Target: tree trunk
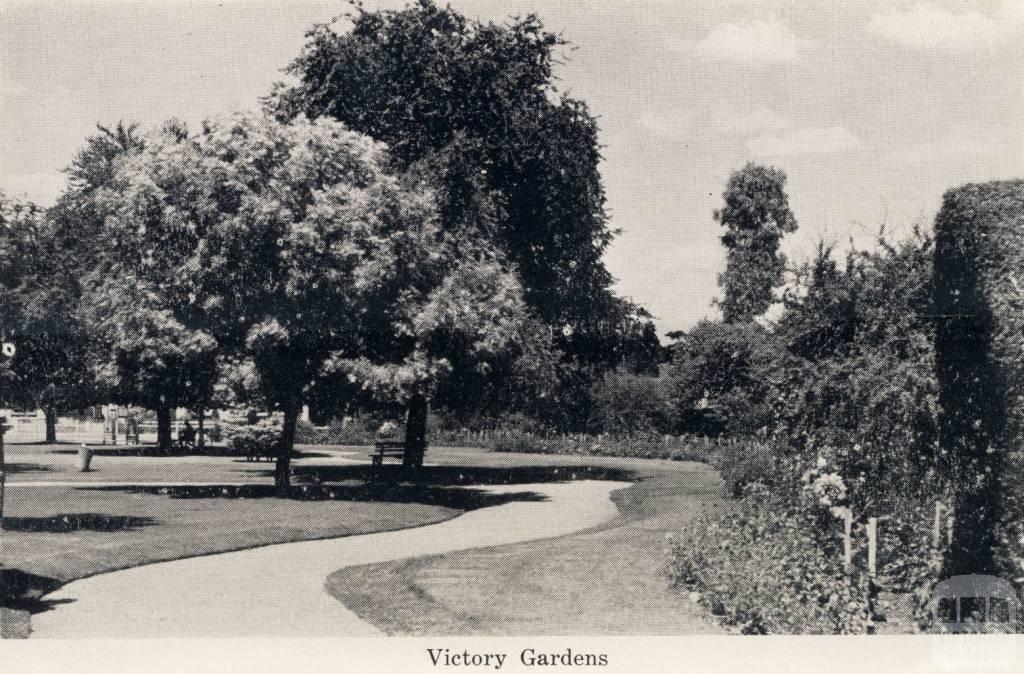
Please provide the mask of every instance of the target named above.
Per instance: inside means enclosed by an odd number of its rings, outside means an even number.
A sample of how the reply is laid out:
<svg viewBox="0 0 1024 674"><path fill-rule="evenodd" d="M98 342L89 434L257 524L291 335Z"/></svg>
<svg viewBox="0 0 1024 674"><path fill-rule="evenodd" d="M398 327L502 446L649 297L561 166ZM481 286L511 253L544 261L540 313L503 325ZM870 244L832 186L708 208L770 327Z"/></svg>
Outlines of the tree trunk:
<svg viewBox="0 0 1024 674"><path fill-rule="evenodd" d="M422 466L426 449L427 421L429 406L427 398L420 394L416 394L410 399L407 410L407 417L405 441L405 449L403 466L417 468Z"/></svg>
<svg viewBox="0 0 1024 674"><path fill-rule="evenodd" d="M290 485L290 461L293 450L298 417L302 406L301 401L292 401L285 406L283 427L278 449L278 455L275 467L275 486L281 495L287 495Z"/></svg>
<svg viewBox="0 0 1024 674"><path fill-rule="evenodd" d="M200 406L197 414L198 418L197 425L197 445L199 449L205 448L205 428L204 424L205 418L205 406Z"/></svg>
<svg viewBox="0 0 1024 674"><path fill-rule="evenodd" d="M167 404L161 404L157 409L157 444L159 449L169 452L172 448L173 444L172 433L171 407Z"/></svg>
<svg viewBox="0 0 1024 674"><path fill-rule="evenodd" d="M53 406L44 407L45 423L45 444L52 444L56 443L57 410Z"/></svg>

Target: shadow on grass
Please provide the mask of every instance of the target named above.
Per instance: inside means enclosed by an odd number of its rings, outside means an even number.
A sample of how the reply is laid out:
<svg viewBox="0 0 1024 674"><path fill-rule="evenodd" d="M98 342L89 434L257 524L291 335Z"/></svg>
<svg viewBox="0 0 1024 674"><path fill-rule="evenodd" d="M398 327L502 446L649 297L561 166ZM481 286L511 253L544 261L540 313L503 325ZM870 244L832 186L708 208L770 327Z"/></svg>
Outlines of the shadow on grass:
<svg viewBox="0 0 1024 674"><path fill-rule="evenodd" d="M239 462L246 462L245 455L229 448L218 446L213 446L202 449L187 449L173 448L169 450L159 450L156 446L90 447L93 456L149 458L169 458L203 456L207 457L232 458ZM293 458L303 459L314 458L329 458L334 456L330 453L311 451L298 451L293 454ZM75 455L79 453L78 449L56 449L49 453L61 455Z"/></svg>
<svg viewBox="0 0 1024 674"><path fill-rule="evenodd" d="M635 478L634 471L585 465L491 467L469 466L426 466L419 468L407 468L396 464L382 466L375 470L368 465L324 466L304 466L295 468L294 474L300 477L309 476L324 482L344 482L354 480L380 484L402 484L444 486L505 485L562 482L585 479L596 480L631 481ZM266 471L265 476L273 476L272 471Z"/></svg>
<svg viewBox="0 0 1024 674"><path fill-rule="evenodd" d="M5 463L3 468L7 475L28 472L41 472L52 471L53 467L42 464L32 463Z"/></svg>
<svg viewBox="0 0 1024 674"><path fill-rule="evenodd" d="M291 488L288 498L292 500L311 501L340 501L394 503L430 505L462 510L469 510L520 501L542 501L547 497L528 491L513 493L494 494L471 488L414 484L382 483L378 482L354 485L324 484L297 486ZM97 491L118 491L131 494L145 494L160 495L181 499L260 499L281 497L273 485L203 485L160 487L149 486L103 487L88 487L87 489Z"/></svg>
<svg viewBox="0 0 1024 674"><path fill-rule="evenodd" d="M38 533L72 533L81 531L104 532L125 531L158 524L154 518L90 513L70 513L43 517L4 517L3 522L3 531Z"/></svg>
<svg viewBox="0 0 1024 674"><path fill-rule="evenodd" d="M22 611L32 613L37 613L48 610L59 604L68 603L74 600L48 600L42 599L45 595L58 589L63 583L57 579L33 574L11 568L0 568L0 607L14 611ZM21 637L28 636L20 629L16 629L16 633L4 636ZM4 617L13 623L18 622L15 613ZM20 628L20 626L11 624L11 627Z"/></svg>

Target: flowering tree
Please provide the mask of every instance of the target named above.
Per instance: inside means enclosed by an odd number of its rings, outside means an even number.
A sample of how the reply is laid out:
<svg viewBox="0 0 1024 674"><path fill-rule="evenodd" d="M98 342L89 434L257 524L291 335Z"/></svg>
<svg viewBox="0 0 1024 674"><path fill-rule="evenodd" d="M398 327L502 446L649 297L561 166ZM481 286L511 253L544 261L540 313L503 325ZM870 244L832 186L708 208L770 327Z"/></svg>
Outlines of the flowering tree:
<svg viewBox="0 0 1024 674"><path fill-rule="evenodd" d="M353 383L384 395L400 396L410 409L411 461L421 461L426 404L445 373L469 364L484 366L506 343L517 339L515 318L525 316L519 285L495 252L474 240L441 231L432 193L411 175L401 179L387 170L385 147L333 120L297 118L286 124L260 115L240 114L208 123L195 135L173 122L148 138L144 152L124 159L101 199L106 220L105 237L111 254L93 275L91 307L118 350L113 365L121 378L137 372L175 385L158 389L169 397L203 394L212 379L212 362L227 365L241 393L259 398L284 414L275 483L286 488L298 414L311 391L349 393Z"/></svg>
<svg viewBox="0 0 1024 674"><path fill-rule="evenodd" d="M343 352L337 354L330 368L385 399L402 401L407 407L405 465L422 465L426 442L428 408L432 401L450 409L470 406L478 411L484 407L486 396L515 394L538 382L553 369L554 360L545 329L528 311L520 284L496 251L483 244L434 230L430 237L435 244L422 250L416 269L418 283L396 285L398 293L386 311L390 329L376 335L376 345L361 357L351 358Z"/></svg>

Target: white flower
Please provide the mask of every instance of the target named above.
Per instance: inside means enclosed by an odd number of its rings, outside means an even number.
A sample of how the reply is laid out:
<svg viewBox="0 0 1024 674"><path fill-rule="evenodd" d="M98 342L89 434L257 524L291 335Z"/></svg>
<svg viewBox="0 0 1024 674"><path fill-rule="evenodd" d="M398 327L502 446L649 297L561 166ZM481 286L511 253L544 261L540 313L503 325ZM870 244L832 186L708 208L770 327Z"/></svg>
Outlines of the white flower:
<svg viewBox="0 0 1024 674"><path fill-rule="evenodd" d="M842 477L835 473L828 473L817 477L811 485L811 491L815 496L820 504L826 507L836 505L846 500L847 493L847 489Z"/></svg>

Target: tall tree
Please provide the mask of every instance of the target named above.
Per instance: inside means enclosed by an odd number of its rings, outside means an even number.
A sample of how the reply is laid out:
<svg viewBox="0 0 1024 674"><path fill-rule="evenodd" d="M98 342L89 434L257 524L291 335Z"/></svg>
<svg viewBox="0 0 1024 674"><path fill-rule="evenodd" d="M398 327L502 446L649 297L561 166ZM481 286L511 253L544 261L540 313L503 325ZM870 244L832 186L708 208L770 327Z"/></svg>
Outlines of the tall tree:
<svg viewBox="0 0 1024 674"><path fill-rule="evenodd" d="M419 170L436 188L443 228L453 231L467 229L494 242L505 253L521 279L527 303L555 334L567 361L584 366L611 366L608 360L622 357L605 347L617 337L618 315L629 311L629 306L611 293L612 278L600 258L613 235L605 215L597 123L583 102L558 93L553 70L562 40L546 30L534 14L500 25L467 19L452 8L421 0L400 10L354 11L350 31L337 32L334 25L318 25L309 32L307 44L289 69L299 83L278 87L268 100L269 107L282 117L328 115L388 145L399 168ZM619 350L634 343L627 339L618 344Z"/></svg>
<svg viewBox="0 0 1024 674"><path fill-rule="evenodd" d="M46 443L56 442L56 422L59 413L92 404L96 394L90 358L89 342L77 315L77 299L62 282L63 271L53 236L53 228L44 210L31 204L9 199L0 194L0 298L0 332L17 346L15 357L3 361L4 372L0 377L0 401L17 407L42 410L45 415Z"/></svg>
<svg viewBox="0 0 1024 674"><path fill-rule="evenodd" d="M750 163L731 175L723 194L724 204L721 210L715 213L715 219L727 230L721 240L728 250L726 271L719 276L719 285L723 288L724 297L720 302L725 322L746 322L764 313L774 301L774 289L782 285L786 259L779 250L782 235L796 231L797 223L790 209L785 189L786 176L781 170Z"/></svg>
<svg viewBox="0 0 1024 674"><path fill-rule="evenodd" d="M516 338L511 319L526 314L519 287L496 251L479 242L447 233L439 227L434 197L413 175L403 180L390 172L385 147L333 120L297 118L285 124L260 115L238 115L207 123L195 136L173 124L147 139L145 151L124 159L101 197L109 264L93 277L90 293L103 316L125 353L145 356L143 373L192 372L211 355L240 371L247 390L284 414L275 482L287 488L297 417L309 395L344 394L352 383L402 392L410 403L411 428L422 428L420 420L440 372L453 369L453 354L475 354L481 366L505 342ZM163 387L165 395L183 395L185 390ZM422 439L413 443L422 457Z"/></svg>

